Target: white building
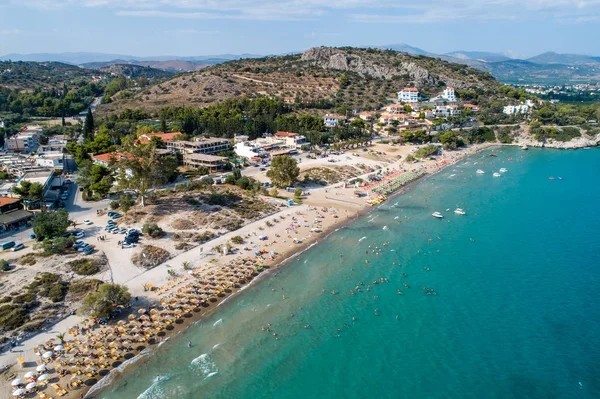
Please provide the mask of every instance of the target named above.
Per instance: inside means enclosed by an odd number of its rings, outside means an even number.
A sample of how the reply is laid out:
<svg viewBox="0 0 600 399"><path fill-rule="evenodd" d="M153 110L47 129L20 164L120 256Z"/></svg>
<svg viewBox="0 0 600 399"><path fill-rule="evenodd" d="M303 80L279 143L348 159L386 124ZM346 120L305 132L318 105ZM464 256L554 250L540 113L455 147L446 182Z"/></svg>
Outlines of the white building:
<svg viewBox="0 0 600 399"><path fill-rule="evenodd" d="M439 117L452 117L460 115L460 111L456 105L438 105L435 109L435 115Z"/></svg>
<svg viewBox="0 0 600 399"><path fill-rule="evenodd" d="M49 168L62 170L64 168L64 164L65 154L57 151L58 152L47 152L40 154L35 157L35 164L38 166Z"/></svg>
<svg viewBox="0 0 600 399"><path fill-rule="evenodd" d="M39 139L40 135L35 131L23 130L16 135L11 137L6 140L6 148L12 151L23 152L35 152L40 145Z"/></svg>
<svg viewBox="0 0 600 399"><path fill-rule="evenodd" d="M530 112L530 108L528 105L522 104L520 105L515 105L505 106L503 110L503 113L507 115L522 114L526 114Z"/></svg>
<svg viewBox="0 0 600 399"><path fill-rule="evenodd" d="M398 95L398 100L405 103L414 103L418 102L419 93L417 88L412 87L408 87L397 93Z"/></svg>
<svg viewBox="0 0 600 399"><path fill-rule="evenodd" d="M346 120L346 117L341 115L326 114L324 117L324 122L325 126L330 127L334 127L338 125L342 121Z"/></svg>
<svg viewBox="0 0 600 399"><path fill-rule="evenodd" d="M452 86L448 86L443 92L441 96L441 98L449 102L456 102L455 90L454 89Z"/></svg>

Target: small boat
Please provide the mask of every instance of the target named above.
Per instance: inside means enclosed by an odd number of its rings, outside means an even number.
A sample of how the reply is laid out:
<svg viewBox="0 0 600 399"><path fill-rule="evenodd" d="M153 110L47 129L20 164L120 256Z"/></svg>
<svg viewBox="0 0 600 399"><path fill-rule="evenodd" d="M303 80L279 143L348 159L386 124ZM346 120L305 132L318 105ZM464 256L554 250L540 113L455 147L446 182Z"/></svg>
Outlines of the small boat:
<svg viewBox="0 0 600 399"><path fill-rule="evenodd" d="M479 169L475 172L478 174L485 174L485 172L483 170Z"/></svg>
<svg viewBox="0 0 600 399"><path fill-rule="evenodd" d="M432 213L432 216L436 218L443 218L443 215L439 212L435 211L437 212Z"/></svg>
<svg viewBox="0 0 600 399"><path fill-rule="evenodd" d="M500 173L496 172L494 172L493 175L495 177L499 177L502 175Z"/></svg>
<svg viewBox="0 0 600 399"><path fill-rule="evenodd" d="M461 215L465 215L467 213L461 208L456 208L454 211L455 214Z"/></svg>
<svg viewBox="0 0 600 399"><path fill-rule="evenodd" d="M528 146L527 145L523 145L521 148L521 150L528 150Z"/></svg>
<svg viewBox="0 0 600 399"><path fill-rule="evenodd" d="M560 180L564 179L560 176L557 178Z"/></svg>
<svg viewBox="0 0 600 399"><path fill-rule="evenodd" d="M499 172L503 173L507 172L507 169L505 168L501 168L500 167Z"/></svg>
<svg viewBox="0 0 600 399"><path fill-rule="evenodd" d="M553 177L549 177L548 180L555 180L555 178Z"/></svg>

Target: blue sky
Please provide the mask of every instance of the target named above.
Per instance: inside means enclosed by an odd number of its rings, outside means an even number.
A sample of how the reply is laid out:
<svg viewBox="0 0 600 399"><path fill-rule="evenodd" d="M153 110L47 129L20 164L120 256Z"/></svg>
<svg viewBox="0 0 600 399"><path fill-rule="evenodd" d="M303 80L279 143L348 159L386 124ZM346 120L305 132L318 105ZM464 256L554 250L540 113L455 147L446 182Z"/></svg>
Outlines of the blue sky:
<svg viewBox="0 0 600 399"><path fill-rule="evenodd" d="M85 51L127 54L140 56L163 55L202 55L232 53L276 54L301 50L320 45L340 46L345 45L357 46L405 43L437 53L459 50L505 52L513 56L524 57L547 51L600 55L600 44L596 39L600 34L600 0L291 0L0 0L0 54L15 53Z"/></svg>

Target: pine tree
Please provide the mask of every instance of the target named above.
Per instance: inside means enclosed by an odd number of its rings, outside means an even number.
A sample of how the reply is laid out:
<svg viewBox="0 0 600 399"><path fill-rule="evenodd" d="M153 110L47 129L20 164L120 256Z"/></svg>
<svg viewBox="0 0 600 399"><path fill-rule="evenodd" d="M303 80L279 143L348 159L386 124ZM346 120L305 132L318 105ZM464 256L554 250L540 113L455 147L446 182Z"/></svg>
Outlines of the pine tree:
<svg viewBox="0 0 600 399"><path fill-rule="evenodd" d="M160 119L160 131L163 132L167 132L168 130L167 124L165 119L162 116Z"/></svg>
<svg viewBox="0 0 600 399"><path fill-rule="evenodd" d="M66 124L64 116L64 114L61 119L61 124L63 127L67 125Z"/></svg>
<svg viewBox="0 0 600 399"><path fill-rule="evenodd" d="M94 122L92 113L91 108L88 108L88 110L84 123L83 130L83 134L85 138L91 137L93 136L94 128Z"/></svg>

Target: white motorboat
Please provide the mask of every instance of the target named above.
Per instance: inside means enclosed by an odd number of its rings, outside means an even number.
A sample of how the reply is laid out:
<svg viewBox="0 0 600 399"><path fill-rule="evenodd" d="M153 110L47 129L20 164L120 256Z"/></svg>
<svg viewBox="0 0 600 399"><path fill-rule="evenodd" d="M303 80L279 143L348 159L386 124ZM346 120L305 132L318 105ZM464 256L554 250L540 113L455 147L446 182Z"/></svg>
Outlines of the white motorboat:
<svg viewBox="0 0 600 399"><path fill-rule="evenodd" d="M499 177L502 175L500 173L496 172L494 172L493 175L495 177Z"/></svg>
<svg viewBox="0 0 600 399"><path fill-rule="evenodd" d="M475 172L478 174L485 174L485 172L483 170L479 169Z"/></svg>
<svg viewBox="0 0 600 399"><path fill-rule="evenodd" d="M521 150L528 150L528 146L527 145L523 145L521 148Z"/></svg>
<svg viewBox="0 0 600 399"><path fill-rule="evenodd" d="M501 168L500 167L499 172L503 173L507 172L507 169L505 168Z"/></svg>
<svg viewBox="0 0 600 399"><path fill-rule="evenodd" d="M467 213L461 208L456 208L454 211L455 214L461 215L465 215Z"/></svg>
<svg viewBox="0 0 600 399"><path fill-rule="evenodd" d="M437 212L432 213L432 216L436 218L443 218L443 215L439 212L435 211Z"/></svg>

